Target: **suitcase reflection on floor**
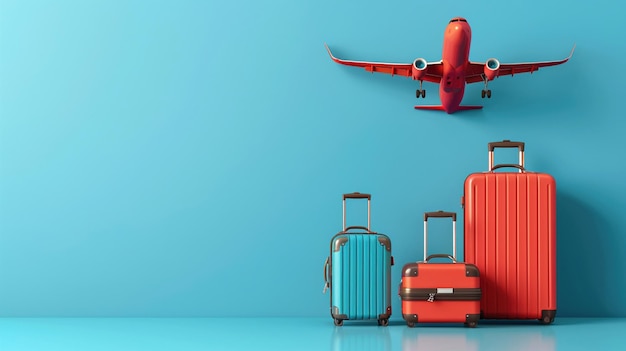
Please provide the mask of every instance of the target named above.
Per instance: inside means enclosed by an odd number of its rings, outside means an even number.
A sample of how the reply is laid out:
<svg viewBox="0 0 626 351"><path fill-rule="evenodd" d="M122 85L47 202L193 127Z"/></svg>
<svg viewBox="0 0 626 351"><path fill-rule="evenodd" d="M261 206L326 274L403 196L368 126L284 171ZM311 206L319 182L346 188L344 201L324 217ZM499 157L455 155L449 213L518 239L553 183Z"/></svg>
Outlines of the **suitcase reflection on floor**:
<svg viewBox="0 0 626 351"><path fill-rule="evenodd" d="M456 327L452 328L441 328L442 324L432 324L437 327L425 327L421 326L416 328L403 328L402 339L402 351L416 351L429 350L427 351L460 350L471 351L478 350L478 341L470 336L476 333L478 329L469 329ZM507 349L503 344L499 345L501 350ZM471 332L467 333L470 330Z"/></svg>
<svg viewBox="0 0 626 351"><path fill-rule="evenodd" d="M556 341L552 328L539 325L501 324L501 322L490 321L483 323L482 328L476 329L457 328L452 325L442 328L442 324L427 324L413 328L404 328L402 335L402 351L417 351L426 350L431 351L464 350L499 351L503 350L512 351L523 351L527 350L540 351L554 351L556 347Z"/></svg>
<svg viewBox="0 0 626 351"><path fill-rule="evenodd" d="M331 346L331 350L336 351L384 351L391 350L391 338L389 328L385 328L376 326L361 324L363 322L356 322L347 327L335 327L332 335Z"/></svg>

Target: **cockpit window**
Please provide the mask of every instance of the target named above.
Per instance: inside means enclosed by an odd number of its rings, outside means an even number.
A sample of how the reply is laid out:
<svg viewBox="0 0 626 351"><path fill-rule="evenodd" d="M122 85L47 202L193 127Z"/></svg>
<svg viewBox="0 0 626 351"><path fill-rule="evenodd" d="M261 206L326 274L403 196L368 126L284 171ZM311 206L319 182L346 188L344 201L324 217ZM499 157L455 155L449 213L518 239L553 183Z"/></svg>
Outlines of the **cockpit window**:
<svg viewBox="0 0 626 351"><path fill-rule="evenodd" d="M457 22L461 21L459 22L468 22L463 18L453 18L449 23Z"/></svg>

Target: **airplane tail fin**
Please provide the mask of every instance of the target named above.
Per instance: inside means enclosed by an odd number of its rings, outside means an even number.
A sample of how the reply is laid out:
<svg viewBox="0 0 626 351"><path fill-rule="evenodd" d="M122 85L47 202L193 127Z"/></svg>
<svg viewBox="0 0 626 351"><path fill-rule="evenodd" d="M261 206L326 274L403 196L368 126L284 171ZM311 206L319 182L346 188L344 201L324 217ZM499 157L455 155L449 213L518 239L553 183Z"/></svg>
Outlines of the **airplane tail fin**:
<svg viewBox="0 0 626 351"><path fill-rule="evenodd" d="M444 107L440 105L418 105L413 107L416 109L425 110L433 110L446 111ZM483 107L484 106L474 105L468 105L464 106L460 106L455 110L447 113L451 113L456 111L482 109Z"/></svg>

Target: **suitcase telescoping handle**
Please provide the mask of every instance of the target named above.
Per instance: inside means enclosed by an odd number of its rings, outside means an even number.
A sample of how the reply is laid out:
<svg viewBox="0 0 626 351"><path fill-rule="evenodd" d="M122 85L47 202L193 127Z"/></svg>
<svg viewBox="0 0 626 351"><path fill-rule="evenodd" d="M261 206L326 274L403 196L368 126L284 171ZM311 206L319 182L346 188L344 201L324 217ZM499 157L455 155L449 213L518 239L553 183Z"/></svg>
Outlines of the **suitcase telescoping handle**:
<svg viewBox="0 0 626 351"><path fill-rule="evenodd" d="M451 260L452 260L453 264L457 262L454 256L453 256L446 254L431 254L433 255L429 255L425 260L427 262L432 259L435 258L447 258Z"/></svg>
<svg viewBox="0 0 626 351"><path fill-rule="evenodd" d="M370 229L371 227L371 195L369 194L356 192L343 195L343 231L345 232L351 229L365 229L367 232L372 233ZM367 227L358 226L354 226L346 227L346 199L367 199L368 204L367 205Z"/></svg>
<svg viewBox="0 0 626 351"><path fill-rule="evenodd" d="M524 151L525 143L516 141L504 140L499 142L492 142L488 143L489 159L489 171L504 167L511 167L518 168L520 172L524 172ZM518 164L506 164L494 165L494 152L495 148L518 148L519 152L519 159Z"/></svg>
<svg viewBox="0 0 626 351"><path fill-rule="evenodd" d="M428 262L429 259L437 257L444 257L451 258L454 263L456 263L456 212L450 212L438 211L436 212L428 212L424 213L424 262ZM427 225L429 217L442 218L452 218L453 232L453 252L452 256L448 255L437 254L429 256L427 256L427 236L428 230Z"/></svg>

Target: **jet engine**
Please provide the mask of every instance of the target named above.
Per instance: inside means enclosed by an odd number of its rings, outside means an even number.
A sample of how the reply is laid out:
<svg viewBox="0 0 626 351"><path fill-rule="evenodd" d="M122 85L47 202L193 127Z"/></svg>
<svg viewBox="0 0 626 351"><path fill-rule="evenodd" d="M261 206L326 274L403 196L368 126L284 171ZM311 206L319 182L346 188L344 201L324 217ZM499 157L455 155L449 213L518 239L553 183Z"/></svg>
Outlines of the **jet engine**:
<svg viewBox="0 0 626 351"><path fill-rule="evenodd" d="M412 68L412 76L414 80L422 80L425 75L427 66L427 62L425 59L421 58L417 58L413 63Z"/></svg>
<svg viewBox="0 0 626 351"><path fill-rule="evenodd" d="M484 74L489 81L490 81L497 77L500 66L500 62L495 58L491 58L486 61L484 69Z"/></svg>

